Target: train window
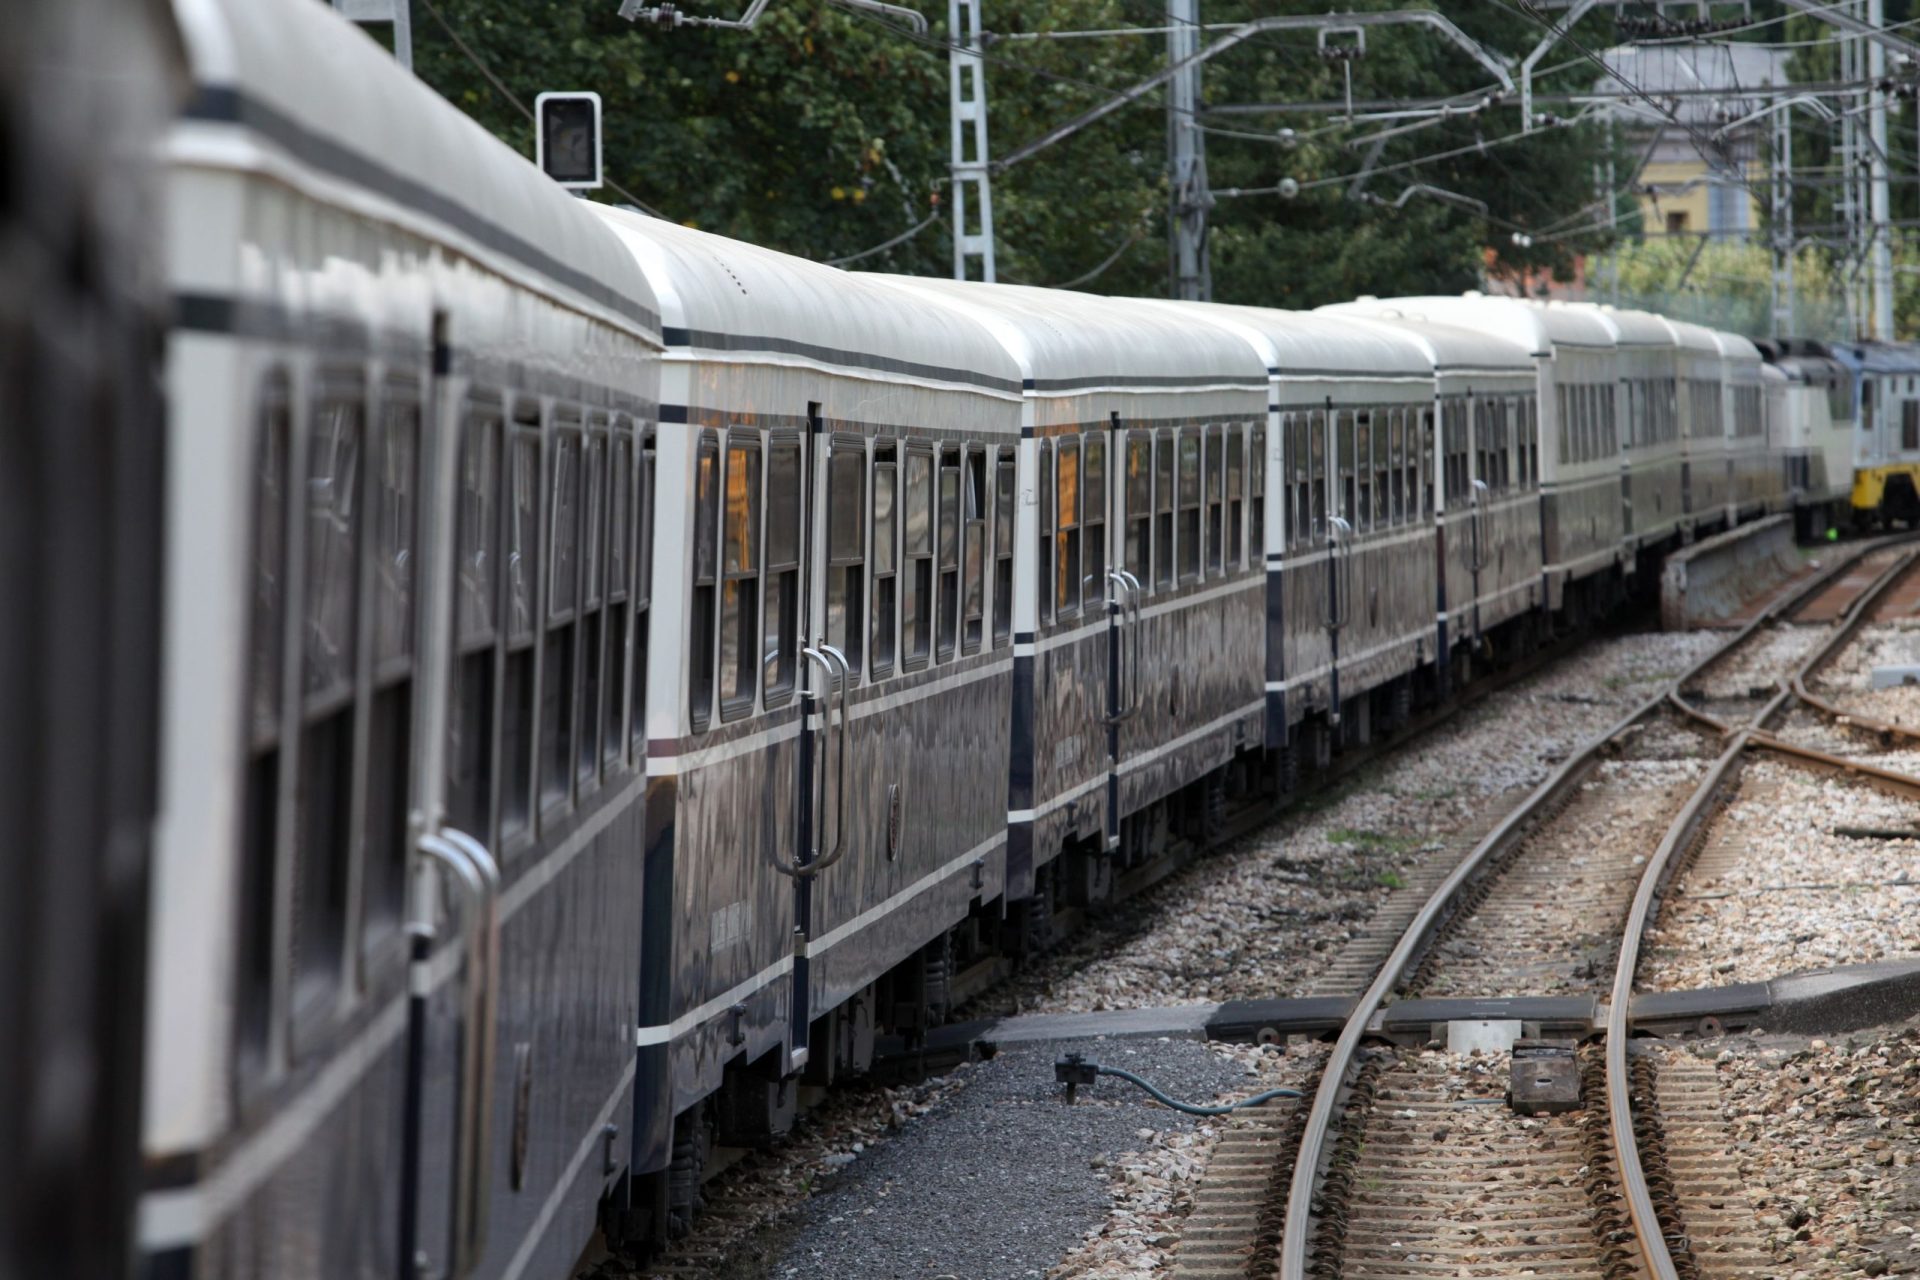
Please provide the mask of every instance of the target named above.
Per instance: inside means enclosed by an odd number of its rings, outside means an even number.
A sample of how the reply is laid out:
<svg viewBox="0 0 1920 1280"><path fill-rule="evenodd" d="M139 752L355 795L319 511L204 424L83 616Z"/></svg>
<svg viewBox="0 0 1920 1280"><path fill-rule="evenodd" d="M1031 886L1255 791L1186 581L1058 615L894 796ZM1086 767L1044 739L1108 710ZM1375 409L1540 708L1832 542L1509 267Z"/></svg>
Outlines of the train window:
<svg viewBox="0 0 1920 1280"><path fill-rule="evenodd" d="M1151 584L1152 504L1152 437L1148 432L1134 431L1128 434L1126 444L1125 538L1124 565L1142 584Z"/></svg>
<svg viewBox="0 0 1920 1280"><path fill-rule="evenodd" d="M500 418L489 411L469 414L461 443L458 504L456 514L456 666L448 716L448 813L454 826L485 839L491 829L495 664L495 603L499 528Z"/></svg>
<svg viewBox="0 0 1920 1280"><path fill-rule="evenodd" d="M1327 412L1315 409L1309 416L1308 442L1309 478L1309 528L1313 539L1319 540L1327 537L1329 490L1327 443Z"/></svg>
<svg viewBox="0 0 1920 1280"><path fill-rule="evenodd" d="M960 599L959 553L960 549L960 453L958 447L948 446L942 450L939 469L938 516L939 602L936 647L938 658L943 661L951 658L955 651Z"/></svg>
<svg viewBox="0 0 1920 1280"><path fill-rule="evenodd" d="M799 438L782 435L770 440L767 457L766 536L762 659L763 702L768 708L785 703L795 688L799 658L798 625L803 472ZM862 652L860 619L864 618L863 576L861 537L865 504L863 488L865 459L863 442L849 450L835 449L830 456L835 468L846 457L856 477L844 512L829 498L829 562L840 567L829 571L829 593L837 576L854 594L842 602L843 612L856 620L852 627L844 626L836 645L848 660L853 677L860 673ZM830 472L830 486L840 479L836 472Z"/></svg>
<svg viewBox="0 0 1920 1280"><path fill-rule="evenodd" d="M1361 526L1358 513L1359 492L1355 472L1355 414L1349 410L1339 410L1334 413L1335 449L1339 511L1356 532Z"/></svg>
<svg viewBox="0 0 1920 1280"><path fill-rule="evenodd" d="M1423 519L1430 519L1434 511L1434 497L1435 477L1433 468L1435 443L1434 416L1432 409L1422 409L1420 415L1420 433L1417 450L1419 461L1421 505L1421 515Z"/></svg>
<svg viewBox="0 0 1920 1280"><path fill-rule="evenodd" d="M1201 571L1202 533L1201 439L1197 430L1188 427L1179 433L1179 476L1178 499L1180 519L1176 543L1180 566L1180 579L1184 582L1198 580Z"/></svg>
<svg viewBox="0 0 1920 1280"><path fill-rule="evenodd" d="M864 441L831 441L828 465L828 503L827 643L843 652L855 676L862 670L862 636L865 620L863 518L867 509L865 489L866 458ZM797 442L776 449L770 480L770 494L777 480L791 489L790 511L783 513L770 501L770 519L787 522L794 566L785 574L776 569L770 531L769 567L787 582L789 598L780 607L789 633L797 604L799 513L799 457ZM781 695L791 689L791 637L782 634L779 641L786 646L788 671ZM768 644L777 644L771 615L776 606L774 589L770 583ZM789 455L784 465L791 468L791 478L781 481L782 454ZM768 705L772 705L775 686L770 668Z"/></svg>
<svg viewBox="0 0 1920 1280"><path fill-rule="evenodd" d="M1902 449L1910 451L1920 449L1920 402L1909 400L1902 403Z"/></svg>
<svg viewBox="0 0 1920 1280"><path fill-rule="evenodd" d="M622 731L621 717L628 712L629 647L633 518L632 512L634 485L631 426L623 419L616 420L609 438L606 639L606 705L603 739L603 764L610 768L623 759L623 744L629 739Z"/></svg>
<svg viewBox="0 0 1920 1280"><path fill-rule="evenodd" d="M1224 452L1222 427L1214 426L1207 429L1204 439L1204 454L1203 458L1206 537L1206 571L1210 576L1220 574L1224 568L1225 547Z"/></svg>
<svg viewBox="0 0 1920 1280"><path fill-rule="evenodd" d="M1156 455L1154 497L1155 524L1154 528L1155 584L1158 589L1171 588L1175 577L1174 537L1174 432L1161 431L1156 440Z"/></svg>
<svg viewBox="0 0 1920 1280"><path fill-rule="evenodd" d="M762 498L760 445L753 431L736 428L728 433L723 495L718 680L722 722L736 719L752 712L760 666L759 581Z"/></svg>
<svg viewBox="0 0 1920 1280"><path fill-rule="evenodd" d="M698 733L710 725L715 684L715 610L718 591L719 448L716 433L703 429L697 449L694 480L693 585L689 648L689 706L692 728Z"/></svg>
<svg viewBox="0 0 1920 1280"><path fill-rule="evenodd" d="M895 655L897 589L897 506L898 466L894 446L876 445L873 473L872 541L873 577L873 636L870 672L875 679L892 671Z"/></svg>
<svg viewBox="0 0 1920 1280"><path fill-rule="evenodd" d="M501 765L500 824L503 843L525 835L530 830L531 790L534 784L535 585L538 551L538 514L540 502L540 439L537 406L515 420L509 443L510 495L506 514L507 536L505 567L508 587L503 595L507 644L501 715Z"/></svg>
<svg viewBox="0 0 1920 1280"><path fill-rule="evenodd" d="M1091 432L1085 437L1082 473L1083 515L1083 592L1090 608L1105 597L1107 566L1107 486L1106 473L1107 439L1105 433Z"/></svg>
<svg viewBox="0 0 1920 1280"><path fill-rule="evenodd" d="M548 607L541 654L539 731L540 737L540 802L543 809L568 801L574 762L575 714L574 685L579 657L575 617L579 594L579 537L584 442L578 429L559 429L553 433L548 508Z"/></svg>
<svg viewBox="0 0 1920 1280"><path fill-rule="evenodd" d="M367 956L397 936L404 911L409 858L408 820L411 750L414 569L418 519L417 486L421 410L418 401L403 394L390 396L383 408L371 479L371 494L374 649L364 817L365 824L362 901L362 953Z"/></svg>
<svg viewBox="0 0 1920 1280"><path fill-rule="evenodd" d="M925 665L931 653L933 629L933 457L924 449L913 449L906 456L906 506L904 516L904 565L906 577L903 587L903 667L909 671Z"/></svg>
<svg viewBox="0 0 1920 1280"><path fill-rule="evenodd" d="M1388 472L1389 466L1392 423L1390 411L1373 409L1365 414L1371 443L1370 458L1371 477L1369 487L1371 495L1371 510L1369 524L1370 528L1383 529L1390 527L1393 518L1391 484Z"/></svg>
<svg viewBox="0 0 1920 1280"><path fill-rule="evenodd" d="M1404 522L1406 516L1403 493L1404 468L1406 460L1405 433L1405 414L1397 407L1387 412L1386 453L1382 480L1385 495L1381 502L1382 517L1388 525L1398 525Z"/></svg>
<svg viewBox="0 0 1920 1280"><path fill-rule="evenodd" d="M603 703L604 677L606 540L608 535L608 488L607 442L604 419L598 419L586 438L584 484L581 502L581 619L578 626L577 653L579 697L575 771L581 787L597 782L605 715Z"/></svg>
<svg viewBox="0 0 1920 1280"><path fill-rule="evenodd" d="M1044 627L1053 621L1055 592L1053 543L1057 514L1057 499L1054 476L1055 442L1044 438L1037 442L1039 478L1039 522L1037 552L1037 601L1038 625Z"/></svg>
<svg viewBox="0 0 1920 1280"><path fill-rule="evenodd" d="M987 511L985 492L986 480L986 455L978 446L967 449L963 478L963 554L962 651L967 653L978 652L983 638L985 602Z"/></svg>
<svg viewBox="0 0 1920 1280"><path fill-rule="evenodd" d="M1265 544L1265 478L1267 473L1266 432L1264 426L1255 426L1250 435L1248 464L1250 472L1247 543L1251 560L1264 568Z"/></svg>
<svg viewBox="0 0 1920 1280"><path fill-rule="evenodd" d="M1306 546L1312 537L1309 452L1307 414L1283 414L1281 428L1283 435L1283 473L1291 477L1287 514L1289 519L1287 543L1289 547Z"/></svg>
<svg viewBox="0 0 1920 1280"><path fill-rule="evenodd" d="M285 374L276 371L266 379L261 398L254 485L253 589L250 615L248 757L241 831L235 1045L242 1077L252 1078L264 1071L269 1046L276 953L273 923L277 883L278 805L282 765L281 724L287 600L289 473L292 422Z"/></svg>
<svg viewBox="0 0 1920 1280"><path fill-rule="evenodd" d="M1226 439L1226 486L1227 502L1226 525L1227 543L1225 555L1228 569L1245 568L1245 456L1246 440L1244 427L1236 424L1229 429Z"/></svg>
<svg viewBox="0 0 1920 1280"><path fill-rule="evenodd" d="M307 451L305 576L302 663L302 723L296 796L292 982L296 1015L320 1010L340 985L344 955L349 868L355 841L351 823L362 499L363 404L357 395L324 394L315 410Z"/></svg>
<svg viewBox="0 0 1920 1280"><path fill-rule="evenodd" d="M651 440L643 437L638 444L639 460L634 483L634 516L633 619L632 623L629 730L637 767L644 768L646 732L646 708L650 630L651 560L655 484L656 456Z"/></svg>
<svg viewBox="0 0 1920 1280"><path fill-rule="evenodd" d="M1053 570L1055 577L1053 596L1059 616L1063 619L1078 616L1081 596L1081 496L1080 441L1076 438L1062 438L1057 444L1055 523Z"/></svg>
<svg viewBox="0 0 1920 1280"><path fill-rule="evenodd" d="M1014 450L1003 445L998 451L995 469L994 492L994 555L995 559L992 632L994 648L1008 643L1011 636L1013 613L1013 565L1016 483L1016 467Z"/></svg>

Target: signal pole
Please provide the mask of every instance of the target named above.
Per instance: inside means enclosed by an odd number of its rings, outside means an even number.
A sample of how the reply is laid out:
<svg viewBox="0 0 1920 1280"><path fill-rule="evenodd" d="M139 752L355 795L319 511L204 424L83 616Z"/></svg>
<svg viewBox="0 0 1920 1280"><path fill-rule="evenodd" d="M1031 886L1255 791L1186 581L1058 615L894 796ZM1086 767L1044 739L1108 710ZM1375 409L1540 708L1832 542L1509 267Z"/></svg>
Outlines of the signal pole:
<svg viewBox="0 0 1920 1280"><path fill-rule="evenodd" d="M977 263L980 280L995 283L996 273L988 138L985 64L982 55L981 0L949 0L950 145L953 263L954 279L969 280Z"/></svg>
<svg viewBox="0 0 1920 1280"><path fill-rule="evenodd" d="M1170 180L1170 294L1176 299L1211 300L1211 286L1207 226L1211 201L1205 165L1204 138L1199 126L1201 62L1195 58L1200 42L1199 0L1167 0L1167 43L1170 68L1194 58L1193 62L1173 75L1168 87L1168 125Z"/></svg>
<svg viewBox="0 0 1920 1280"><path fill-rule="evenodd" d="M1886 50L1878 40L1869 40L1867 52L1869 88L1870 186L1870 215L1873 336L1887 342L1894 339L1894 299L1887 144L1887 95L1882 85L1886 72ZM1876 31L1884 28L1883 0L1867 0L1867 23Z"/></svg>

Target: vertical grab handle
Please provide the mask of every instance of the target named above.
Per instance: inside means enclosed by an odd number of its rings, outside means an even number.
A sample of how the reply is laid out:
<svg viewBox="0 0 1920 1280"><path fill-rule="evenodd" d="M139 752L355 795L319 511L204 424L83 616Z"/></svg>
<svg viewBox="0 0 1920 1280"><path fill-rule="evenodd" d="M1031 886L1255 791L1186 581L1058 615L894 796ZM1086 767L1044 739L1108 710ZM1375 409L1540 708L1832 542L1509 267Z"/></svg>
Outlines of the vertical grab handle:
<svg viewBox="0 0 1920 1280"><path fill-rule="evenodd" d="M1142 707L1141 686L1142 673L1141 648L1141 602L1144 592L1141 583L1130 571L1121 570L1128 594L1128 607L1131 617L1129 626L1132 653L1129 665L1130 696L1124 715L1125 719L1131 719L1138 714Z"/></svg>
<svg viewBox="0 0 1920 1280"><path fill-rule="evenodd" d="M1488 500L1490 492L1488 486L1483 480L1473 479L1472 484L1472 543L1470 565L1472 572L1478 573L1486 567L1487 526L1490 513Z"/></svg>
<svg viewBox="0 0 1920 1280"><path fill-rule="evenodd" d="M835 681L838 709L835 836L833 848L819 860L818 869L824 869L840 859L846 848L846 815L848 784L848 759L850 724L848 702L851 684L851 666L844 653L834 646L824 644L818 647L837 669Z"/></svg>
<svg viewBox="0 0 1920 1280"><path fill-rule="evenodd" d="M1346 625L1351 594L1351 525L1342 517L1328 516L1329 544L1329 578L1328 601L1324 619L1324 628L1330 632L1337 632Z"/></svg>
<svg viewBox="0 0 1920 1280"><path fill-rule="evenodd" d="M769 855L775 870L792 878L811 878L838 860L845 852L846 718L846 686L850 681L850 665L840 651L830 646L803 648L802 656L810 664L817 665L825 677L827 698L823 710L822 729L833 730L833 706L838 703L840 718L837 743L839 773L835 843L832 849L826 849L824 840L817 837L806 863L788 862L775 853ZM806 784L816 797L814 808L816 831L824 831L826 811L826 770L823 763L815 777Z"/></svg>
<svg viewBox="0 0 1920 1280"><path fill-rule="evenodd" d="M476 1267L485 1249L490 1205L491 1135L495 1045L499 995L499 871L483 844L465 833L449 828L421 835L416 846L418 854L435 864L464 897L461 920L465 956L464 993L460 1054L460 1090L456 1121L451 1275L465 1275Z"/></svg>

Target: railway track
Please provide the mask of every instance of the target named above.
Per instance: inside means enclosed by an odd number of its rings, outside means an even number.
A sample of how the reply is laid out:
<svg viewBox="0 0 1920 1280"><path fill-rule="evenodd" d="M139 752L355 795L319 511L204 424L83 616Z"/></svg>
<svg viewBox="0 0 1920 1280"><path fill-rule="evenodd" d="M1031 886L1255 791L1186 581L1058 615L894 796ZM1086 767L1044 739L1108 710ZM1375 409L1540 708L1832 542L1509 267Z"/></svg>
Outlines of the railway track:
<svg viewBox="0 0 1920 1280"><path fill-rule="evenodd" d="M1334 1044L1311 1098L1259 1122L1264 1136L1209 1180L1235 1208L1230 1225L1218 1213L1179 1261L1179 1275L1386 1278L1517 1275L1670 1279L1762 1275L1772 1263L1743 1233L1736 1174L1718 1147L1710 1074L1631 1049L1626 1020L1646 931L1666 885L1687 867L1748 760L1763 755L1920 799L1920 782L1793 741L1774 728L1816 674L1880 608L1920 606L1920 554L1904 543L1870 544L1774 606L1569 760L1484 836L1409 920ZM1393 998L1436 996L1582 996L1595 1000L1597 1041L1580 1049L1577 1110L1526 1116L1508 1107L1506 1054L1383 1044L1378 1013ZM1809 698L1803 704L1836 724L1846 714ZM1259 1146L1273 1148L1273 1167L1256 1169Z"/></svg>

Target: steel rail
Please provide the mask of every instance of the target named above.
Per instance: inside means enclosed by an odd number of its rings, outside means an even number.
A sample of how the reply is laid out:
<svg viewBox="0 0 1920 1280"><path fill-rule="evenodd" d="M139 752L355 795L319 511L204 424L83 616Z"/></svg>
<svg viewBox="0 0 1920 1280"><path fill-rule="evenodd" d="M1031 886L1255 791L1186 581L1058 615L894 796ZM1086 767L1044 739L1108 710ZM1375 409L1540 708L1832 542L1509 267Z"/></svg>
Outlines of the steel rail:
<svg viewBox="0 0 1920 1280"><path fill-rule="evenodd" d="M1811 578L1743 626L1728 641L1688 667L1673 682L1670 698L1672 705L1684 715L1707 724L1722 735L1730 735L1738 728L1690 704L1682 692L1690 683L1730 655L1750 637L1806 603L1809 598L1838 579L1869 555L1898 545L1920 535L1902 534L1857 544L1848 555ZM1869 596L1876 596L1920 552L1918 548L1893 562L1862 591L1842 618L1842 627L1858 624L1848 623ZM1812 702L1799 688L1800 677L1810 671L1811 657L1791 677L1795 695Z"/></svg>
<svg viewBox="0 0 1920 1280"><path fill-rule="evenodd" d="M1915 568L1920 558L1920 548L1897 559L1862 592L1836 627L1834 637L1808 657L1792 675L1791 690L1798 699L1832 717L1867 732L1879 734L1886 741L1897 738L1920 742L1920 731L1849 710L1810 690L1805 682L1840 654L1867 621L1873 607L1898 578Z"/></svg>
<svg viewBox="0 0 1920 1280"><path fill-rule="evenodd" d="M1374 1030L1375 1019L1407 971L1451 913L1462 889L1476 880L1493 855L1524 834L1533 819L1576 788L1612 747L1647 717L1672 701L1681 681L1689 679L1883 543L1873 543L1767 606L1757 616L1557 767L1456 866L1421 907L1350 1014L1330 1054L1313 1097L1292 1170L1280 1244L1278 1280L1307 1280L1315 1194L1328 1158L1334 1116L1344 1102L1360 1045ZM1621 1179L1643 1255L1654 1269L1653 1280L1678 1280L1649 1198L1632 1133L1624 1070L1627 1004L1621 984L1631 985L1630 959L1637 963L1637 932L1616 971L1613 1002L1609 1009L1608 1093ZM1753 732L1741 730L1671 825L1660 847L1662 868L1706 810L1707 802ZM1642 928L1660 882L1650 862L1629 917L1629 929ZM1783 687L1763 710L1762 719L1774 713L1790 694ZM1613 1058L1618 1045L1619 1071Z"/></svg>

